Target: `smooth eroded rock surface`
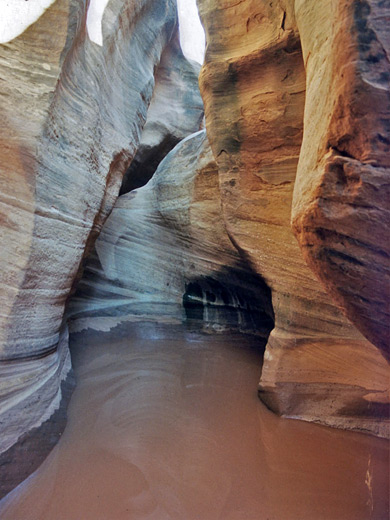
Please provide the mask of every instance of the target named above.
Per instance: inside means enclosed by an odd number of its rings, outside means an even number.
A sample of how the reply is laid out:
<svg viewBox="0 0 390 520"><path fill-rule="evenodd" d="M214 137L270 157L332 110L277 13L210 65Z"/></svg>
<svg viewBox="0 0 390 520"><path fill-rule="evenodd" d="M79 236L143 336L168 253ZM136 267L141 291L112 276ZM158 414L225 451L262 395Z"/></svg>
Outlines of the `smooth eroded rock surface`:
<svg viewBox="0 0 390 520"><path fill-rule="evenodd" d="M155 76L156 85L148 112L137 153L123 179L120 194L126 193L144 185L149 181L162 160L176 144L184 138L200 129L203 118L203 105L198 86L198 76L201 68L198 63L188 61L183 55L177 35L170 43L163 52L159 66L156 71Z"/></svg>
<svg viewBox="0 0 390 520"><path fill-rule="evenodd" d="M266 336L273 324L273 313L268 289L260 277L245 264L227 236L221 214L217 169L204 130L187 137L166 157L149 183L145 186L119 198L96 243L96 251L88 263L77 293L71 302L70 313L79 317L84 315L126 314L135 318L174 319L192 318L202 320L211 328L237 328L256 331Z"/></svg>
<svg viewBox="0 0 390 520"><path fill-rule="evenodd" d="M294 230L306 260L331 295L358 329L390 359L390 182L390 32L390 2L342 0L336 4L327 0L320 5L296 0L295 5L298 26L302 41L303 58L306 66L307 88L304 122L305 130L295 186L292 213Z"/></svg>
<svg viewBox="0 0 390 520"><path fill-rule="evenodd" d="M60 384L70 369L66 340L66 327L62 324L65 305L85 251L98 233L118 194L122 178L136 152L155 82L154 73L164 49L177 32L177 14L174 0L127 2L112 0L106 8L103 19L103 47L92 43L85 32L85 2L59 0L34 24L15 40L0 46L1 85L0 108L1 174L2 186L0 195L2 259L1 279L0 412L0 452L9 449L19 436L42 423L53 413L60 401Z"/></svg>
<svg viewBox="0 0 390 520"><path fill-rule="evenodd" d="M16 449L18 438L26 448L30 433L46 423L63 401L62 388L71 373L66 318L111 317L124 313L134 319L200 322L208 331L243 330L259 334L261 344L271 331L264 358L258 394L270 409L282 415L385 436L389 436L389 260L390 32L390 5L384 0L274 0L198 0L207 35L207 54L200 78L208 131L199 131L203 115L195 65L185 60L179 47L176 4L174 0L110 0L102 18L102 46L91 41L87 33L85 0L57 0L35 23L15 39L0 46L0 238L1 242L0 309L0 452L8 464L25 459ZM146 186L128 193L152 176L159 162L158 170ZM65 317L65 308L78 286Z"/></svg>

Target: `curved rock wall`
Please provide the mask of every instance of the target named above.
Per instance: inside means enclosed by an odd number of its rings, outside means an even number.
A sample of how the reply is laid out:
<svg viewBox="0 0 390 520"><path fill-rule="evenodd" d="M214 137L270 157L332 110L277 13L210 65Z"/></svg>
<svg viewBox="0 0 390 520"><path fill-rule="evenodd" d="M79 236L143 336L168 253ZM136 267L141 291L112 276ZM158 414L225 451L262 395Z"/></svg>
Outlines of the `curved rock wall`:
<svg viewBox="0 0 390 520"><path fill-rule="evenodd" d="M347 428L366 430L382 435L388 435L389 378L388 366L378 350L345 318L332 297L344 281L336 273L343 273L343 262L353 266L345 280L349 301L364 314L382 320L383 314L374 314L384 299L372 292L369 300L364 303L371 286L383 292L375 273L385 275L381 253L384 236L380 234L379 214L385 219L380 177L384 169L366 165L362 168L375 173L366 188L344 188L357 200L365 193L380 193L371 203L379 209L352 207L337 184L323 183L320 174L310 173L318 156L323 154L323 127L344 128L350 143L360 140L361 133L354 134L340 108L351 92L351 75L341 76L355 66L351 60L360 49L360 73L366 71L365 83L378 81L372 77L372 59L367 54L364 37L359 45L354 27L362 28L372 36L373 45L381 55L378 73L388 66L377 42L384 37L384 16L389 11L379 2L370 2L381 18L370 17L368 2L339 2L340 15L335 22L334 2L263 1L199 0L199 6L207 37L207 51L200 84L205 106L206 126L212 150L219 167L221 196L227 231L234 244L271 288L275 317L275 327L268 342L259 390L263 400L278 413ZM365 127L376 150L383 140L374 133L387 124L385 120L376 128L374 121L382 118L387 109L385 103L377 107L372 90L369 105L358 92L353 108L363 103L363 111L374 113L371 127ZM327 227L319 222L325 216L340 233L324 234L324 241L335 239L338 245L317 244L323 254L317 255L310 226ZM360 294L358 284L351 290L353 278L366 273L358 262L371 267L367 291ZM335 190L340 198L325 202L340 211L334 215L316 197L316 188L323 190L324 197ZM368 227L361 225L368 211L372 222L378 224L371 238L376 244L376 253L366 239ZM313 256L308 266L290 227L294 197L294 228L307 257ZM343 34L353 44L338 55L340 42L333 43ZM339 150L338 164L350 163L351 179L355 159L345 158ZM333 114L328 113L333 98L342 104ZM306 214L307 219L302 236L298 225ZM321 272L322 285L315 276L325 263L328 267ZM362 11L351 17L357 4L362 5ZM378 26L377 40L373 37L373 24ZM366 125L355 115L354 124ZM334 255L324 254L326 248L334 250ZM378 89L381 99L387 95ZM353 261L358 256L365 260ZM378 262L372 263L378 253Z"/></svg>
<svg viewBox="0 0 390 520"><path fill-rule="evenodd" d="M123 179L120 194L126 193L146 184L153 175L162 160L177 143L189 135L199 130L203 122L204 111L198 85L198 78L201 66L197 63L188 61L183 55L177 34L163 52L160 63L155 74L156 85L148 112L146 121L137 152Z"/></svg>
<svg viewBox="0 0 390 520"><path fill-rule="evenodd" d="M307 99L304 118L305 129L294 191L292 218L294 230L306 260L331 295L358 329L390 359L390 214L389 210L390 192L389 176L390 172L390 3L377 1L347 1L336 2L324 2L320 11L314 3L295 1L297 24L301 35L307 82Z"/></svg>
<svg viewBox="0 0 390 520"><path fill-rule="evenodd" d="M187 318L201 319L206 328L251 330L267 338L273 323L273 316L268 289L260 278L245 265L226 234L221 213L217 169L204 130L183 140L162 162L150 182L145 186L119 198L95 245L96 252L89 260L77 292L71 303L70 312L76 318L94 315L126 315L127 319L181 320Z"/></svg>
<svg viewBox="0 0 390 520"><path fill-rule="evenodd" d="M308 1L200 0L201 13L207 34L208 46L201 79L211 153L203 131L185 140L165 159L148 186L120 198L105 225L125 174L148 178L165 152L187 133L199 128L202 111L192 66L183 59L177 41L177 14L174 0L110 1L103 16L103 46L90 42L86 32L86 3L82 0L57 0L36 23L13 41L0 46L1 241L2 245L0 336L0 453L10 448L22 434L42 424L60 404L60 385L70 370L63 308L80 274L80 267L97 234L102 231L72 306L72 313L114 313L121 307L138 316L180 317L199 315L212 326L236 326L268 334L275 313L275 326L267 347L260 387L261 399L280 414L383 435L388 435L389 367L378 350L388 353L388 237L389 61L388 4L379 0ZM137 150L151 99L152 104L136 164L128 169ZM167 100L173 87L177 93L168 111ZM220 309L231 309L228 318Z"/></svg>
<svg viewBox="0 0 390 520"><path fill-rule="evenodd" d="M135 154L154 87L154 73L164 49L177 32L177 14L175 0L110 1L103 18L103 47L88 40L85 24L85 2L59 0L34 24L15 40L0 46L1 71L0 122L2 190L0 196L2 216L1 238L2 246L1 294L0 401L0 452L6 450L25 432L41 424L58 407L60 396L59 385L70 369L66 338L66 327L62 325L64 308L86 247L100 230L116 199L123 175Z"/></svg>
<svg viewBox="0 0 390 520"><path fill-rule="evenodd" d="M68 39L74 37L76 6L71 9L68 1L62 0L54 4L38 21L12 42L0 46L2 83L0 99L1 184L0 203L2 217L0 230L2 249L1 255L0 294L1 313L0 320L0 427L1 435L0 452L9 448L21 434L45 420L59 404L60 398L59 388L61 380L70 371L70 361L67 348L50 349L42 358L36 356L36 346L32 345L30 359L27 345L23 347L23 335L30 337L33 333L23 320L31 305L31 300L45 297L45 290L30 291L30 301L24 305L20 300L20 290L26 283L26 274L36 232L35 212L42 211L37 195L39 161L37 155L37 144L41 138L66 51L69 47ZM11 331L16 331L13 340ZM28 286L23 292L28 294ZM22 342L18 347L18 339Z"/></svg>

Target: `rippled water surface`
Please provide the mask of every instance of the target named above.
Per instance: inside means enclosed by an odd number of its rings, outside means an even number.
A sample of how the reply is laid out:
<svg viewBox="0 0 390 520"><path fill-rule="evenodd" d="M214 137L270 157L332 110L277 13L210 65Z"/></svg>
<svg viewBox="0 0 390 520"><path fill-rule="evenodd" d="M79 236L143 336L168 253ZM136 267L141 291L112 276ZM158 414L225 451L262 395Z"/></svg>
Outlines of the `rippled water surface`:
<svg viewBox="0 0 390 520"><path fill-rule="evenodd" d="M150 324L123 324L110 332L84 331L73 336L73 358L78 384L69 408L69 422L60 442L40 468L0 503L0 518L16 520L261 520L386 520L388 516L389 466L388 442L370 436L330 429L297 421L279 419L265 408L256 396L262 358L261 349L256 349L256 340L240 335L215 336L195 333L175 326L157 326Z"/></svg>

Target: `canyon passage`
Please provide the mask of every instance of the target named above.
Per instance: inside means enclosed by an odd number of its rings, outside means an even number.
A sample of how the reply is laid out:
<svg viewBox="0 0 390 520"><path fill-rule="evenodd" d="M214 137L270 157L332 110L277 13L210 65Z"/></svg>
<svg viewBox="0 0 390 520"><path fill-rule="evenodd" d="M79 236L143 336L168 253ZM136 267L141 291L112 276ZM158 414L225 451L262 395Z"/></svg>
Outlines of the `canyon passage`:
<svg viewBox="0 0 390 520"><path fill-rule="evenodd" d="M387 520L389 513L390 365L390 3L380 0L187 0L17 0L1 3L0 29L0 517L15 520L147 519L152 520Z"/></svg>

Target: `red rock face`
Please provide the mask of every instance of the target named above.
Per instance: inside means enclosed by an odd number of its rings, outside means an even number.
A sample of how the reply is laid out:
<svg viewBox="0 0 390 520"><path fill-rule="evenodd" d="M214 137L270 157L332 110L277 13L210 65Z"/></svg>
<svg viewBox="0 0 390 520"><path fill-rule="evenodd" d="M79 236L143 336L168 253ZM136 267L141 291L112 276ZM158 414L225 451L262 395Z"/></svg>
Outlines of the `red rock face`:
<svg viewBox="0 0 390 520"><path fill-rule="evenodd" d="M386 226L386 155L388 91L384 85L388 66L384 38L388 9L383 2L340 2L334 9L334 2L277 1L243 2L203 0L199 2L208 42L205 62L201 76L201 90L204 100L208 137L220 171L220 188L226 226L233 243L272 289L276 323L268 343L260 386L260 395L272 409L282 414L349 428L365 429L386 436L387 426L381 416L388 405L388 366L378 350L361 335L357 329L384 352L386 340L386 248L384 239ZM340 311L340 306L353 323L349 322Z"/></svg>
<svg viewBox="0 0 390 520"><path fill-rule="evenodd" d="M389 224L390 176L390 40L388 28L390 21L390 8L387 2L339 1L335 13L330 2L326 3L321 17L313 4L297 2L297 21L302 39L307 79L307 93L305 109L305 130L294 193L293 210L293 228L306 260L332 296L359 330L389 358L390 309L389 305L390 283L389 271L390 245ZM332 21L324 21L328 15Z"/></svg>

